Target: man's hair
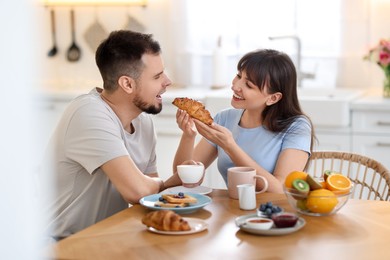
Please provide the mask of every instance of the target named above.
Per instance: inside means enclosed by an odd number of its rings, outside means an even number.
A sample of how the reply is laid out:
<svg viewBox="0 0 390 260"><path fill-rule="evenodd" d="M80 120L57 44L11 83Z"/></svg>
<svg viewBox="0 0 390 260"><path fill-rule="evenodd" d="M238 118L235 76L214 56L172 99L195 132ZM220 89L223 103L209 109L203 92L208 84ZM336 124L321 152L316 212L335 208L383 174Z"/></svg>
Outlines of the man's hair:
<svg viewBox="0 0 390 260"><path fill-rule="evenodd" d="M159 54L161 50L159 43L153 39L151 34L145 34L126 30L112 31L106 40L102 42L97 49L95 57L96 62L103 80L103 85L104 89L111 92L117 89L119 76L120 77L125 75L137 79L141 74L144 65L141 59L144 54Z"/></svg>

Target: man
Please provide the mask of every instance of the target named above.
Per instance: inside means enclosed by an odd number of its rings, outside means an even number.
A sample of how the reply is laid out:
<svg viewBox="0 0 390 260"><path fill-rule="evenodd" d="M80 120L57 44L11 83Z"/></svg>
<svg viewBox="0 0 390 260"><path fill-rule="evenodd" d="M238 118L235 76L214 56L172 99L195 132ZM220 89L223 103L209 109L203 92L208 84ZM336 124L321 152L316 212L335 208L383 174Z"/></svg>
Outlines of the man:
<svg viewBox="0 0 390 260"><path fill-rule="evenodd" d="M96 62L103 80L103 89L95 88L90 93L80 96L73 100L64 113L49 144L49 149L45 158L52 166L45 169L47 173L55 176L55 196L48 201L49 218L48 234L57 240L64 238L109 216L128 207L128 203L137 203L143 196L157 193L165 188L182 184L176 173L164 182L157 177L156 156L155 152L156 136L150 114L158 114L162 109L162 95L171 82L165 73L159 44L149 35L128 31L116 31L111 33L107 39L101 43L96 52Z"/></svg>

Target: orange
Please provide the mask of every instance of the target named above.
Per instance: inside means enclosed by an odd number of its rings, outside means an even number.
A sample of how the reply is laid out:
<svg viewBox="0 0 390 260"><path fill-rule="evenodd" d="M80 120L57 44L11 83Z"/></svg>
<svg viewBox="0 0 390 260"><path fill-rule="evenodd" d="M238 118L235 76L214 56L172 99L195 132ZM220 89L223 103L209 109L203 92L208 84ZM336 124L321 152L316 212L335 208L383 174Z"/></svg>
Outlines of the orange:
<svg viewBox="0 0 390 260"><path fill-rule="evenodd" d="M352 184L349 178L341 174L330 174L326 180L326 186L329 190L337 192L339 194L344 194L349 192L352 186Z"/></svg>
<svg viewBox="0 0 390 260"><path fill-rule="evenodd" d="M324 214L329 213L335 208L338 203L338 200L336 196L332 191L325 189L319 189L317 190L311 191L307 197L306 206L311 212Z"/></svg>
<svg viewBox="0 0 390 260"><path fill-rule="evenodd" d="M307 173L299 171L292 171L294 172L289 173L286 178L285 181L285 186L288 188L292 188L292 183L295 179L299 179L304 180L306 181L307 175Z"/></svg>

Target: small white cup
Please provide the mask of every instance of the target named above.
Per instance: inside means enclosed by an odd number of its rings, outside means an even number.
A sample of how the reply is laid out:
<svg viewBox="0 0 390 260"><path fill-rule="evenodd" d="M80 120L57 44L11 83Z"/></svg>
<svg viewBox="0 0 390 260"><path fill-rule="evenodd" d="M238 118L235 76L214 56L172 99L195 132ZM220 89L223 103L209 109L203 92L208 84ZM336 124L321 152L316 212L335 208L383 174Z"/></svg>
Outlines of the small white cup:
<svg viewBox="0 0 390 260"><path fill-rule="evenodd" d="M199 181L202 179L204 172L204 166L202 165L178 165L177 168L178 175L182 182L184 187L193 187L198 186Z"/></svg>
<svg viewBox="0 0 390 260"><path fill-rule="evenodd" d="M252 217L254 218L249 218L245 220L246 226L249 228L263 230L267 230L271 229L274 224L273 220L268 218L258 217Z"/></svg>
<svg viewBox="0 0 390 260"><path fill-rule="evenodd" d="M239 205L240 209L245 210L252 210L256 208L256 200L255 185L253 184L239 184L241 185L237 185L238 193Z"/></svg>

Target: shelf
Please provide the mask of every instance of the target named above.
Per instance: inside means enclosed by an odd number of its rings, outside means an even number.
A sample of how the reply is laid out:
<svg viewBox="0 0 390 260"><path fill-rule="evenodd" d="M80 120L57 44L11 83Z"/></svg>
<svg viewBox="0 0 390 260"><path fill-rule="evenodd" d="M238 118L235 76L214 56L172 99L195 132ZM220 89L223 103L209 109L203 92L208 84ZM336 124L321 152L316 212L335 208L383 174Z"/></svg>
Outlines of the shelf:
<svg viewBox="0 0 390 260"><path fill-rule="evenodd" d="M147 3L147 0L112 0L114 1L106 0L41 0L42 4L45 6L51 7L62 6L73 6L71 7L78 6L141 6L146 7Z"/></svg>

